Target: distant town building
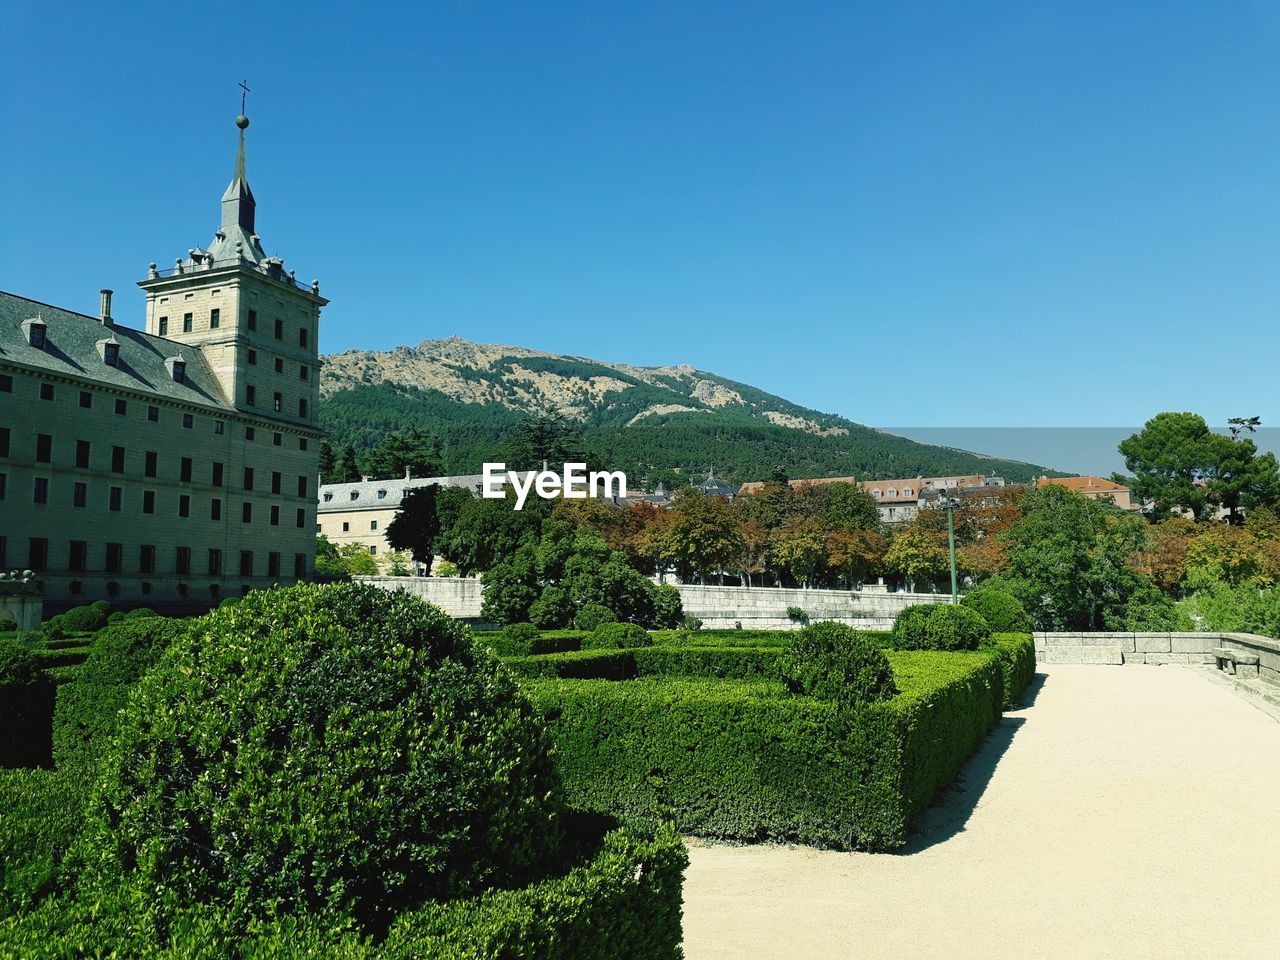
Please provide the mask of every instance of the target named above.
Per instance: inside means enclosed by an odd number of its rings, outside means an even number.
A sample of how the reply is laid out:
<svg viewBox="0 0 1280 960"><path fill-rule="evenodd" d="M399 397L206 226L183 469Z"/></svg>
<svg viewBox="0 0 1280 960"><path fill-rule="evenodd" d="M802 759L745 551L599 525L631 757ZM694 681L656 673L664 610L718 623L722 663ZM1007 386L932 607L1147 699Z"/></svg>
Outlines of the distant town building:
<svg viewBox="0 0 1280 960"><path fill-rule="evenodd" d="M300 284L279 258L266 256L255 226L255 201L246 177L244 131L250 121L242 115L234 175L221 200L221 222L208 249L194 248L164 272L152 264L140 286L146 294L145 332L118 324L112 315L111 290L102 290L97 317L0 292L0 568L34 571L51 609L102 598L137 604L209 606L223 596L308 577L312 572L320 431L316 421L319 379L318 322L325 301L316 282Z"/></svg>
<svg viewBox="0 0 1280 960"><path fill-rule="evenodd" d="M1119 508L1133 510L1140 509L1140 505L1132 502L1130 489L1111 480L1095 476L1053 478L1043 477L1036 480L1036 487L1052 486L1061 486L1074 491L1090 499L1110 500Z"/></svg>
<svg viewBox="0 0 1280 960"><path fill-rule="evenodd" d="M731 500L739 493L739 487L726 483L723 479L716 476L712 466L703 480L691 484L702 493L711 496L718 496Z"/></svg>

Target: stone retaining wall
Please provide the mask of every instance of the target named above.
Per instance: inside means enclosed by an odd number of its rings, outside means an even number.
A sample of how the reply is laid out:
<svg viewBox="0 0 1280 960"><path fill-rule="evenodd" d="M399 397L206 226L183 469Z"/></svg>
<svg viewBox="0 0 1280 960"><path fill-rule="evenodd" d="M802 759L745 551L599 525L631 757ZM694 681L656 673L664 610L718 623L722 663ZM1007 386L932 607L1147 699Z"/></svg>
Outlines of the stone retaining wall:
<svg viewBox="0 0 1280 960"><path fill-rule="evenodd" d="M1214 632L1187 633L1135 632L1035 632L1034 637L1038 661L1047 663L1160 664L1215 665L1214 649L1222 648L1235 649L1259 656L1258 678L1280 685L1280 642L1270 638L1244 633Z"/></svg>

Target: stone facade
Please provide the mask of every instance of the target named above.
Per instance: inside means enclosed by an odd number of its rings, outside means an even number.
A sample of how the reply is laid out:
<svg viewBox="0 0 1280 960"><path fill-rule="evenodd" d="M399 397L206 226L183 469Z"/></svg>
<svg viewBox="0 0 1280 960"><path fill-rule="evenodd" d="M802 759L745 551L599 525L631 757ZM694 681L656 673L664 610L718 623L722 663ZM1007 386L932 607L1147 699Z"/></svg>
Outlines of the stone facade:
<svg viewBox="0 0 1280 960"><path fill-rule="evenodd" d="M223 199L223 219L209 251L193 250L163 274L153 263L146 281L146 332L115 324L105 290L98 318L0 293L0 566L35 570L51 611L97 599L170 608L210 606L222 597L312 575L320 434L316 420L320 297L317 282L300 286L279 259L266 257L253 227L252 195L244 175L243 121L235 178Z"/></svg>

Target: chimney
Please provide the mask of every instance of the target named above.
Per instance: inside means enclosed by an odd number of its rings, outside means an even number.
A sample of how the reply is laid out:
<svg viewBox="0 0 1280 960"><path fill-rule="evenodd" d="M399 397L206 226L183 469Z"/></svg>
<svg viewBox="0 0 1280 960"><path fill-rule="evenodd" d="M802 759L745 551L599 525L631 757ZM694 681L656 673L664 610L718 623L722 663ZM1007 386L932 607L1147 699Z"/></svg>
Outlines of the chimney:
<svg viewBox="0 0 1280 960"><path fill-rule="evenodd" d="M113 321L111 317L111 302L113 290L104 288L100 290L100 321L103 325L108 327L113 325Z"/></svg>
<svg viewBox="0 0 1280 960"><path fill-rule="evenodd" d="M410 466L406 465L405 470L405 474L404 479L407 480L412 479L411 474L411 470Z"/></svg>

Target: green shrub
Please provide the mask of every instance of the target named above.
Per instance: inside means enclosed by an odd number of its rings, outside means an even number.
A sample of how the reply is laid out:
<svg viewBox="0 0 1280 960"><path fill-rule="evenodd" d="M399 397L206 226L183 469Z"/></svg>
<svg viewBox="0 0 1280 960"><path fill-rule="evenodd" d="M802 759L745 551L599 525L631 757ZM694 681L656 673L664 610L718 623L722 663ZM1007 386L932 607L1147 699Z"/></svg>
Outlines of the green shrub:
<svg viewBox="0 0 1280 960"><path fill-rule="evenodd" d="M529 607L529 619L542 630L550 630L564 627L572 622L574 613L574 605L567 591L557 586L547 586Z"/></svg>
<svg viewBox="0 0 1280 960"><path fill-rule="evenodd" d="M188 904L161 926L129 890L109 890L93 902L79 902L68 897L47 900L30 914L0 922L0 948L17 957L139 957L148 960L218 960L229 957L287 960L540 960L677 960L681 955L681 881L687 858L680 836L667 824L652 830L631 826L612 829L601 838L599 818L575 817L572 826L584 820L583 838L574 844L574 865L566 872L522 887L489 890L475 897L425 903L398 916L382 941L373 943L348 925L308 916L287 915L254 924L247 932L236 928L216 905Z"/></svg>
<svg viewBox="0 0 1280 960"><path fill-rule="evenodd" d="M788 606L786 612L787 616L791 621L805 625L809 624L809 617L806 611L802 608L798 606Z"/></svg>
<svg viewBox="0 0 1280 960"><path fill-rule="evenodd" d="M540 632L537 626L528 622L524 622L509 625L503 629L502 634L503 639L508 647L521 653L527 654L531 652L530 646L531 642L539 637Z"/></svg>
<svg viewBox="0 0 1280 960"><path fill-rule="evenodd" d="M0 641L0 766L34 766L48 763L50 755L50 724L52 708L53 686L45 676L37 656L23 644L9 637L2 637Z"/></svg>
<svg viewBox="0 0 1280 960"><path fill-rule="evenodd" d="M227 596L220 601L216 609L222 610L231 608L237 606L243 598L235 596Z"/></svg>
<svg viewBox="0 0 1280 960"><path fill-rule="evenodd" d="M1002 675L1002 705L1005 710L1015 709L1020 705L1026 690L1034 680L1036 669L1035 647L1032 636L1027 633L996 633L990 638L988 650L997 661Z"/></svg>
<svg viewBox="0 0 1280 960"><path fill-rule="evenodd" d="M624 682L550 679L522 681L546 719L556 743L558 763L572 803L623 818L652 822L673 819L682 833L736 841L780 841L839 848L894 849L905 843L910 824L941 787L951 782L1000 715L1001 673L995 658L985 653L892 653L891 658L900 695L856 710L839 710L831 701L792 696L781 682L658 676ZM637 659L650 651L629 651Z"/></svg>
<svg viewBox="0 0 1280 960"><path fill-rule="evenodd" d="M150 618L159 616L156 611L151 608L145 607L138 607L126 613L124 619L131 620Z"/></svg>
<svg viewBox="0 0 1280 960"><path fill-rule="evenodd" d="M652 637L640 626L630 623L602 622L582 642L583 649L598 649L627 648L651 646L653 642Z"/></svg>
<svg viewBox="0 0 1280 960"><path fill-rule="evenodd" d="M0 918L18 910L29 910L37 901L55 890L60 867L71 842L79 834L82 824L86 784L65 772L46 769L0 769L0 883ZM42 951L28 955L48 955Z"/></svg>
<svg viewBox="0 0 1280 960"><path fill-rule="evenodd" d="M681 618L679 625L679 629L685 631L698 631L702 629L703 625L703 621L699 618L690 615L686 615Z"/></svg>
<svg viewBox="0 0 1280 960"><path fill-rule="evenodd" d="M587 650L556 655L509 658L503 662L511 672L522 677L625 680L639 677L684 676L741 679L778 679L780 650L768 648L680 648L652 646L627 649Z"/></svg>
<svg viewBox="0 0 1280 960"><path fill-rule="evenodd" d="M195 904L224 904L237 927L278 912L349 915L374 930L426 900L468 895L495 881L514 885L546 869L559 848L564 805L544 735L528 704L495 659L472 642L467 628L415 598L353 583L255 591L236 605L190 623L131 693L99 769L99 786L88 808L82 860L92 868L83 880L89 895L130 884L139 898L165 914Z"/></svg>
<svg viewBox="0 0 1280 960"><path fill-rule="evenodd" d="M934 650L947 651L974 650L991 635L991 628L979 613L965 606L946 604L930 604L907 607L900 613L895 624L893 641L895 648L903 650Z"/></svg>
<svg viewBox="0 0 1280 960"><path fill-rule="evenodd" d="M1033 628L1033 621L1019 600L1012 594L998 589L981 587L965 595L960 604L979 613L987 622L992 632L1000 633L1030 633Z"/></svg>
<svg viewBox="0 0 1280 960"><path fill-rule="evenodd" d="M176 638L187 630L188 622L163 618L143 618L110 625L99 634L73 681L58 686L53 721L53 759L61 770L95 765L116 725L118 712L124 706L131 688Z"/></svg>
<svg viewBox="0 0 1280 960"><path fill-rule="evenodd" d="M653 617L650 625L656 629L668 629L682 627L685 620L696 620L696 618L686 618L683 612L682 600L679 590L671 584L661 584L654 587L652 595ZM698 621L699 627L702 621Z"/></svg>
<svg viewBox="0 0 1280 960"><path fill-rule="evenodd" d="M124 620L126 615L124 611L120 611L116 610L109 614L107 620L107 624L114 624Z"/></svg>
<svg viewBox="0 0 1280 960"><path fill-rule="evenodd" d="M99 601L91 605L76 607L69 610L54 619L65 633L86 632L84 633L96 632L106 625L110 610L110 605L105 601Z"/></svg>
<svg viewBox="0 0 1280 960"><path fill-rule="evenodd" d="M857 707L893 697L897 692L889 662L883 651L848 625L828 621L813 624L799 631L794 642L781 658L781 674L791 692L832 701L843 707Z"/></svg>
<svg viewBox="0 0 1280 960"><path fill-rule="evenodd" d="M590 632L595 630L602 624L616 622L618 618L612 610L601 604L592 602L584 605L573 617L573 624L576 629Z"/></svg>
<svg viewBox="0 0 1280 960"><path fill-rule="evenodd" d="M788 646L796 636L796 632L789 630L750 630L726 628L727 629L672 630L651 632L655 644L685 646L735 647L754 646L781 648Z"/></svg>

